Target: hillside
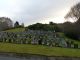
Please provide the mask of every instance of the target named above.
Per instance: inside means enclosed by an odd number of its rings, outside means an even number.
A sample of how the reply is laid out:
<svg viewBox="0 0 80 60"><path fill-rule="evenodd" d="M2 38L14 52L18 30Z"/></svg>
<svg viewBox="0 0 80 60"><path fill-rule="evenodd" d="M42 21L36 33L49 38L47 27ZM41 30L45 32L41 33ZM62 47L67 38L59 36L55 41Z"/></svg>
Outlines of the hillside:
<svg viewBox="0 0 80 60"><path fill-rule="evenodd" d="M20 44L6 43L0 43L0 52L8 52L19 53L23 53L36 54L50 56L61 56L74 57L80 57L80 49L70 48L65 48L57 47L53 47L44 45L40 45L26 44ZM75 40L73 40L69 38L68 38L63 34L65 33L59 32L56 33L58 34L66 40L70 42L72 41L80 46L80 42ZM25 30L25 28L14 28L16 29L5 30L8 32L21 32ZM14 48L14 49L13 50L13 48Z"/></svg>
<svg viewBox="0 0 80 60"><path fill-rule="evenodd" d="M72 41L77 44L80 45L80 41L74 40L65 36L64 33L61 32L57 32L57 34L58 34L65 39L70 42ZM21 32L25 31L25 28L13 28L15 29L6 30L6 32Z"/></svg>

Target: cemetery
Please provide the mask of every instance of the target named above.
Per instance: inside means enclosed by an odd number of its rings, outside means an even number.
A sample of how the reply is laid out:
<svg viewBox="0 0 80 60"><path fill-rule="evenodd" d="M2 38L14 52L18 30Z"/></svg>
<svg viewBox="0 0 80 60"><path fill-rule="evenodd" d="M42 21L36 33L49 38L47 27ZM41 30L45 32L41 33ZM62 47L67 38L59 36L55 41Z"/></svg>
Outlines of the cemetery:
<svg viewBox="0 0 80 60"><path fill-rule="evenodd" d="M47 31L33 30L26 30L28 31L18 32L5 32L7 31L3 32L5 31L1 32L0 33L0 42L10 43L19 44L27 44L40 45L44 45L52 47L58 47L71 48L79 48L78 44L74 44L74 42L70 42L66 41L66 39L58 35L57 32L53 31Z"/></svg>

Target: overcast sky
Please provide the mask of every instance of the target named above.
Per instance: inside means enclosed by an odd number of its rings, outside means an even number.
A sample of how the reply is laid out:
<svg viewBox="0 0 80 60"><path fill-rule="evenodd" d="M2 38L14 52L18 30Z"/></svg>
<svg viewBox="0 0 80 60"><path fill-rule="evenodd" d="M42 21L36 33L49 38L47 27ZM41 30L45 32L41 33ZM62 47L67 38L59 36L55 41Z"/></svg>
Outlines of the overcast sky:
<svg viewBox="0 0 80 60"><path fill-rule="evenodd" d="M51 21L59 23L66 21L64 19L64 17L73 5L79 2L80 2L80 0L0 0L0 17L4 17L2 16L7 17L11 18L15 23L15 21L19 21L21 23L25 23L23 24L27 25L33 24L38 22L45 23L49 23L47 22Z"/></svg>

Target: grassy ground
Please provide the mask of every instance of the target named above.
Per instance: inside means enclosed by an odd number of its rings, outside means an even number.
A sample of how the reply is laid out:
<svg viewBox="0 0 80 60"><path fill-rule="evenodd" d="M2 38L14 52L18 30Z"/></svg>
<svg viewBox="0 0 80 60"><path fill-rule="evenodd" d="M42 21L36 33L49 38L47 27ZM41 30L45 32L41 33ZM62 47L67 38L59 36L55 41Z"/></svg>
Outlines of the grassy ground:
<svg viewBox="0 0 80 60"><path fill-rule="evenodd" d="M49 56L62 56L75 57L80 57L80 49L76 49L66 48L52 47L39 45L35 45L23 44L16 44L4 43L0 43L0 52L9 52L22 53L36 54L37 54Z"/></svg>
<svg viewBox="0 0 80 60"><path fill-rule="evenodd" d="M16 29L5 30L8 32L22 32L26 29L24 28L14 28Z"/></svg>
<svg viewBox="0 0 80 60"><path fill-rule="evenodd" d="M74 40L65 36L64 33L60 32L58 32L59 36L63 37L66 41L72 41L76 44L80 45L80 41L76 40Z"/></svg>

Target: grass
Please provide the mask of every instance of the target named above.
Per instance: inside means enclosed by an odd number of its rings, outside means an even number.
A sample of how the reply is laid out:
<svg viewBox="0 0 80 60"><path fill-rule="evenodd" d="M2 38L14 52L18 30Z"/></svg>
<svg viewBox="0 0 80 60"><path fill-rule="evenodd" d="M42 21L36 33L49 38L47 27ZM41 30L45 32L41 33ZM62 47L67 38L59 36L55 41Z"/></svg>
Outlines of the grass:
<svg viewBox="0 0 80 60"><path fill-rule="evenodd" d="M71 39L72 38L68 38L68 37L63 34L65 33L59 32L58 31L59 36L63 37L66 41L72 41L76 44L80 45L80 41Z"/></svg>
<svg viewBox="0 0 80 60"><path fill-rule="evenodd" d="M24 28L16 28L14 29L6 30L6 32L22 32L26 29Z"/></svg>
<svg viewBox="0 0 80 60"><path fill-rule="evenodd" d="M36 54L50 56L61 56L74 57L80 57L80 49L76 49L66 48L52 47L39 45L35 45L23 44L18 44L4 43L0 43L0 52L10 52L19 53L23 53Z"/></svg>

